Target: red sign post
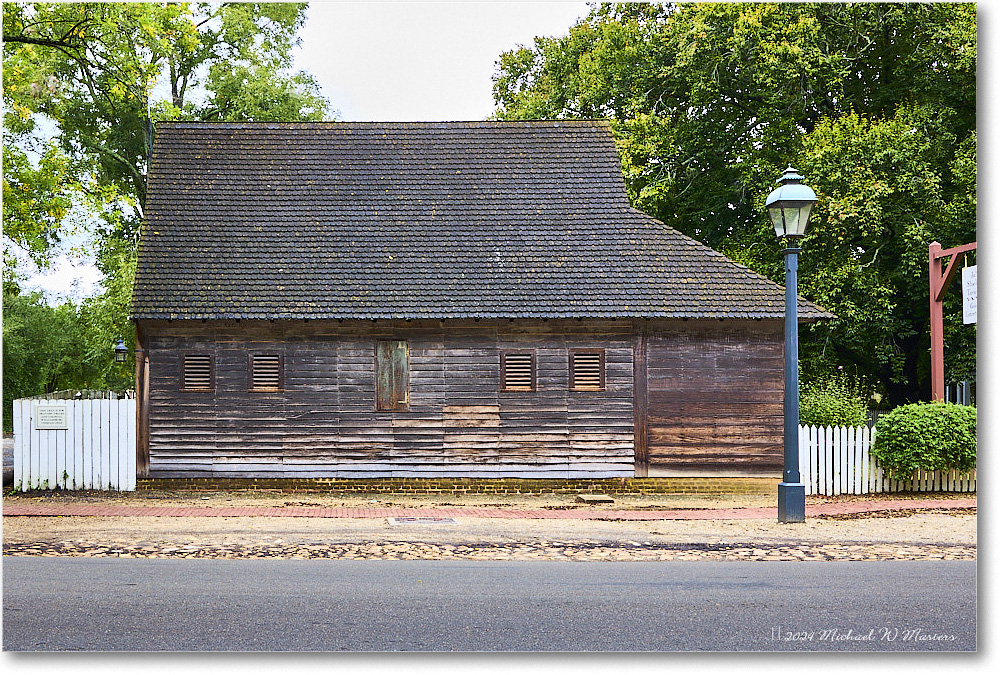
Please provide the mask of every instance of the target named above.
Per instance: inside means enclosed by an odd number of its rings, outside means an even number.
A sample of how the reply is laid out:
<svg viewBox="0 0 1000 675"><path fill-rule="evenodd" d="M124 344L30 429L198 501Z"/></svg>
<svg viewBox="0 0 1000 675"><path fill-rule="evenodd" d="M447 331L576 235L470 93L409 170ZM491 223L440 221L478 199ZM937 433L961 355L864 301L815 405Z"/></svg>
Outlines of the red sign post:
<svg viewBox="0 0 1000 675"><path fill-rule="evenodd" d="M957 269L956 263L959 259L959 255L976 249L976 242L943 250L938 242L932 242L929 247L931 362L931 392L933 401L945 401L943 326L943 297ZM943 258L952 258L944 268Z"/></svg>

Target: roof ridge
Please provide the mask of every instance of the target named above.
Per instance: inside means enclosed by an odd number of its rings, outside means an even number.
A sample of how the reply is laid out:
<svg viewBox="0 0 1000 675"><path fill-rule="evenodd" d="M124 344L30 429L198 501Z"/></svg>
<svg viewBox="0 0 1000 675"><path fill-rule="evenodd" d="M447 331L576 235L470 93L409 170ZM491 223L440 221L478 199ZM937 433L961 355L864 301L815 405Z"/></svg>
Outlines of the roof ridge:
<svg viewBox="0 0 1000 675"><path fill-rule="evenodd" d="M156 122L156 126L193 127L208 127L231 128L275 126L276 127L289 127L298 126L307 127L324 126L390 128L394 127L439 128L451 127L458 128L528 126L532 125L558 127L563 126L610 126L610 120L602 118L589 118L585 119L569 119L547 120L541 119L519 120L462 120L440 121L240 121L203 121L181 120L164 120Z"/></svg>

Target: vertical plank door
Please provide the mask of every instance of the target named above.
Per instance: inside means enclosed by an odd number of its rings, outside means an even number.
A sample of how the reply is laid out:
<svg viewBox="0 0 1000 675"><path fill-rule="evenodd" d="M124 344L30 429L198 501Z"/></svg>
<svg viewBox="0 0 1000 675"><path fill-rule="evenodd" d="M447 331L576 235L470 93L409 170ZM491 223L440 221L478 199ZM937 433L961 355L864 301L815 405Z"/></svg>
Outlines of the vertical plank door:
<svg viewBox="0 0 1000 675"><path fill-rule="evenodd" d="M382 411L404 411L408 409L408 353L406 340L378 340L376 344L376 409Z"/></svg>

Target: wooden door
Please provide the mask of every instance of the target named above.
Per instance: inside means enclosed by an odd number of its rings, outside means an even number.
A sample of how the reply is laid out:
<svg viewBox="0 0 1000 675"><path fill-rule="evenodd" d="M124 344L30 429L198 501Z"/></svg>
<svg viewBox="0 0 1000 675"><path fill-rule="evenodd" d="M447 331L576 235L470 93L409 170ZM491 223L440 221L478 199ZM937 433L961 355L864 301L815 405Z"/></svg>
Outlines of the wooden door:
<svg viewBox="0 0 1000 675"><path fill-rule="evenodd" d="M406 340L381 340L376 342L376 409L382 411L389 411L408 410L408 349Z"/></svg>

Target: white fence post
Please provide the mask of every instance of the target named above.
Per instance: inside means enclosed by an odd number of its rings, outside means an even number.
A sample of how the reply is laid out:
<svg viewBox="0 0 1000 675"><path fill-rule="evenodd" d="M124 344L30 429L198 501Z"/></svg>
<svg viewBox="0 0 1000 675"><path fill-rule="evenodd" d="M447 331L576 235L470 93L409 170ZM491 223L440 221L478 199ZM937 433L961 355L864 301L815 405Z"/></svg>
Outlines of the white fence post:
<svg viewBox="0 0 1000 675"><path fill-rule="evenodd" d="M28 432L29 416L25 414L23 400L15 400L13 404L14 432L14 489L22 489L27 483L30 466L30 443L28 443Z"/></svg>
<svg viewBox="0 0 1000 675"><path fill-rule="evenodd" d="M868 493L872 488L870 453L870 446L871 428L867 427L862 427L860 437L861 475L861 494Z"/></svg>
<svg viewBox="0 0 1000 675"><path fill-rule="evenodd" d="M87 399L79 400L17 399L13 405L14 427L14 488L23 491L38 489L64 489L135 490L136 432L135 399ZM36 408L40 405L63 406L66 412L66 429L38 429Z"/></svg>
<svg viewBox="0 0 1000 675"><path fill-rule="evenodd" d="M83 489L84 481L84 456L83 452L84 422L84 400L74 401L73 410L73 416L74 422L72 426L73 432L73 468L70 489L74 490Z"/></svg>
<svg viewBox="0 0 1000 675"><path fill-rule="evenodd" d="M850 493L856 495L861 493L861 478L860 476L861 464L859 453L860 448L859 437L859 430L855 427L846 427L849 446L850 482Z"/></svg>
<svg viewBox="0 0 1000 675"><path fill-rule="evenodd" d="M808 494L830 495L879 493L905 490L922 491L946 491L969 492L976 490L975 470L966 475L956 471L936 472L917 471L910 481L899 481L888 478L870 453L875 437L874 429L869 427L822 427L799 425L800 472Z"/></svg>
<svg viewBox="0 0 1000 675"><path fill-rule="evenodd" d="M840 494L840 468L838 447L835 441L835 428L831 427L823 427L823 438L826 452L828 459L827 464L829 468L828 481L828 494L836 495Z"/></svg>
<svg viewBox="0 0 1000 675"><path fill-rule="evenodd" d="M811 477L811 468L807 428L799 426L798 441L799 468L800 472L800 479L805 488L805 494L812 494Z"/></svg>
<svg viewBox="0 0 1000 675"><path fill-rule="evenodd" d="M92 400L82 400L80 413L82 433L81 446L81 450L83 458L83 482L82 489L93 489L94 481L93 431L92 410Z"/></svg>
<svg viewBox="0 0 1000 675"><path fill-rule="evenodd" d="M131 402L122 404L122 414L129 416L125 426L127 433L124 455L126 462L124 477L125 482L120 489L127 491L135 491L137 486L137 473L136 469L137 451L137 428L136 399L123 399Z"/></svg>
<svg viewBox="0 0 1000 675"><path fill-rule="evenodd" d="M111 417L111 410L110 401L101 398L97 403L100 410L99 416L100 424L100 480L98 488L102 490L109 489L110 481L111 447L112 439L112 426L114 422Z"/></svg>

